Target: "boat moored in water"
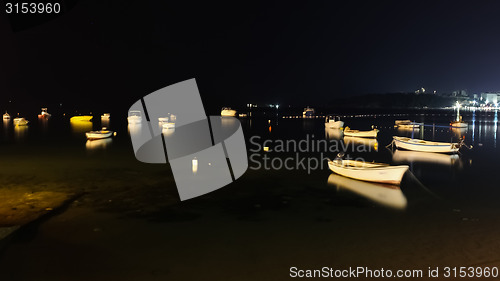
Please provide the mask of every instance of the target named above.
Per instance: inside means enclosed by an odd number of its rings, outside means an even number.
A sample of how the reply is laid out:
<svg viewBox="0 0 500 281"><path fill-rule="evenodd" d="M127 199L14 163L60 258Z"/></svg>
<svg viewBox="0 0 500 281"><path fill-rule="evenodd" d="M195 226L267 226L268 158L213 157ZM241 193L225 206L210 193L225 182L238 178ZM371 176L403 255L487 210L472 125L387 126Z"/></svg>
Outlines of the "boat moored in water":
<svg viewBox="0 0 500 281"><path fill-rule="evenodd" d="M393 136L393 142L395 146L399 149L404 149L408 150L425 152L446 153L454 153L458 152L461 146L461 143L454 143L440 142L428 141L419 139L415 139L406 137Z"/></svg>
<svg viewBox="0 0 500 281"><path fill-rule="evenodd" d="M7 110L3 116L3 120L9 120L12 118L10 116L7 112Z"/></svg>
<svg viewBox="0 0 500 281"><path fill-rule="evenodd" d="M380 163L372 163L354 160L336 159L328 161L329 168L334 172L343 176L359 180L391 184L400 184L403 176L410 166L405 165L393 166L388 164Z"/></svg>
<svg viewBox="0 0 500 281"><path fill-rule="evenodd" d="M139 124L143 121L142 120L141 112L136 110L131 110L133 111L129 111L129 116L127 118L129 124Z"/></svg>
<svg viewBox="0 0 500 281"><path fill-rule="evenodd" d="M413 121L409 120L395 120L395 125L398 126L402 124L410 123Z"/></svg>
<svg viewBox="0 0 500 281"><path fill-rule="evenodd" d="M378 129L373 129L369 131L367 131L353 130L348 127L347 126L344 130L344 135L347 136L357 137L372 138L376 138L379 131Z"/></svg>
<svg viewBox="0 0 500 281"><path fill-rule="evenodd" d="M340 120L340 117L333 115L328 115L325 120L325 127L329 128L338 129L343 127L344 126L344 122Z"/></svg>
<svg viewBox="0 0 500 281"><path fill-rule="evenodd" d="M303 116L303 118L310 118L314 116L315 112L314 108L310 108L308 105L305 109L304 107Z"/></svg>
<svg viewBox="0 0 500 281"><path fill-rule="evenodd" d="M95 140L109 138L116 135L116 132L114 132L110 130L107 130L105 127L101 129L103 130L86 132L86 136L88 140Z"/></svg>
<svg viewBox="0 0 500 281"><path fill-rule="evenodd" d="M29 121L24 118L20 117L16 118L15 117L13 121L14 125L19 126L24 126L28 125Z"/></svg>
<svg viewBox="0 0 500 281"><path fill-rule="evenodd" d="M43 108L42 107L41 112L38 116L38 118L43 118L47 119L51 117L51 115L52 114L48 113L47 108Z"/></svg>
<svg viewBox="0 0 500 281"><path fill-rule="evenodd" d="M407 120L400 120L400 122L399 123L395 125L398 129L418 129L425 124L423 123L414 122Z"/></svg>
<svg viewBox="0 0 500 281"><path fill-rule="evenodd" d="M223 107L221 111L221 116L228 116L232 117L236 116L236 110L234 110L229 107Z"/></svg>
<svg viewBox="0 0 500 281"><path fill-rule="evenodd" d="M93 116L89 115L84 115L80 116L74 116L70 118L70 121L75 122L88 122L92 120L93 118Z"/></svg>

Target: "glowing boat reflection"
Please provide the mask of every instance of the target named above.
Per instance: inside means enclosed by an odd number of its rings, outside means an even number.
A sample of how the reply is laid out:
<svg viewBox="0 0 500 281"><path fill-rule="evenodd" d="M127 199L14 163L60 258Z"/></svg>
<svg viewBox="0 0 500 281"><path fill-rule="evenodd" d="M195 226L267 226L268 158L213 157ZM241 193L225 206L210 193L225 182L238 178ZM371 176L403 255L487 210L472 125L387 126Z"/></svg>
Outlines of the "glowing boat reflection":
<svg viewBox="0 0 500 281"><path fill-rule="evenodd" d="M93 126L92 122L88 121L75 121L71 120L70 123L71 128L73 132L73 133L78 134L87 132L92 130L92 126Z"/></svg>
<svg viewBox="0 0 500 281"><path fill-rule="evenodd" d="M378 151L378 143L377 139L369 138L354 137L348 136L344 136L344 143L347 145L360 146L364 146L368 148L375 149L373 150Z"/></svg>
<svg viewBox="0 0 500 281"><path fill-rule="evenodd" d="M380 205L395 209L405 209L407 205L407 200L400 188L398 186L375 183L361 181L340 176L335 174L331 174L328 179L328 185L336 186L338 191L345 190L354 193Z"/></svg>
<svg viewBox="0 0 500 281"><path fill-rule="evenodd" d="M328 139L341 139L343 135L343 131L342 129L338 129L325 127L325 138Z"/></svg>
<svg viewBox="0 0 500 281"><path fill-rule="evenodd" d="M397 163L409 163L418 162L431 163L443 165L452 165L460 161L458 154L443 154L428 152L411 151L403 150L396 150L393 155L393 161Z"/></svg>
<svg viewBox="0 0 500 281"><path fill-rule="evenodd" d="M111 138L104 138L106 139L87 140L86 145L86 149L91 150L101 149L105 149L107 147L111 144L112 140Z"/></svg>

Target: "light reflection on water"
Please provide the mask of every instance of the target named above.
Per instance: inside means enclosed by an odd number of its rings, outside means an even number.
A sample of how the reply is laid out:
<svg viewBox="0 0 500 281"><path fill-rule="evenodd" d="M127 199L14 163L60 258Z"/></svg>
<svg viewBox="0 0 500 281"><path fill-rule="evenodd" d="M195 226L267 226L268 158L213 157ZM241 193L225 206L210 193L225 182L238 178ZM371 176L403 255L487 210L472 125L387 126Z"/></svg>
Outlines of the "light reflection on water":
<svg viewBox="0 0 500 281"><path fill-rule="evenodd" d="M14 136L16 140L20 140L24 139L27 135L28 131L28 126L14 126Z"/></svg>
<svg viewBox="0 0 500 281"><path fill-rule="evenodd" d="M354 193L382 206L400 210L405 209L407 205L407 199L399 187L394 185L381 184L361 181L334 174L331 174L328 178L328 185L337 187L337 191L348 191Z"/></svg>
<svg viewBox="0 0 500 281"><path fill-rule="evenodd" d="M89 150L94 150L105 149L111 144L112 140L111 138L104 138L106 139L88 140L87 139L86 145L86 149Z"/></svg>
<svg viewBox="0 0 500 281"><path fill-rule="evenodd" d="M73 133L76 134L83 134L87 132L92 130L93 126L93 123L90 121L70 121L71 128Z"/></svg>
<svg viewBox="0 0 500 281"><path fill-rule="evenodd" d="M241 122L246 139L258 134L263 139L303 140L308 135L314 135L316 139L341 140L352 145L363 145L371 148L369 152L349 152L353 158L362 157L368 161L409 164L416 177L429 189L446 198L456 196L464 196L468 201L471 193L465 192L472 188L477 188L471 197L495 198L500 192L496 187L495 173L500 167L496 159L498 120L497 113L466 112L463 120L470 123L468 129L433 128L432 124L440 125L448 124L452 115L418 115L407 117L417 122L423 122L429 126L418 132L396 130L394 126L394 120L403 118L393 116L381 117L344 117L345 125L353 128L370 129L372 124L377 126L380 131L378 139L361 139L358 143L342 136L342 132L334 129L325 130L324 119L289 119L271 120L272 132L268 131L269 117L247 118ZM136 164L129 135L144 133L140 124L127 126L126 117L113 119L112 125L117 127L109 129L119 132L116 138L87 143L84 133L100 125L109 127L110 123L88 122L70 122L68 118L54 116L49 120L34 122L27 127L13 128L12 123L4 121L1 139L3 143L20 143L19 152L25 148L32 148L33 153L23 159L42 155L46 150L58 154L61 146L65 148L63 157L73 157L75 151L80 150L86 155L85 150L93 151L87 155L90 159L98 157L103 152L116 151L117 154L129 156L130 166ZM463 150L461 155L444 155L439 154L427 155L396 150L393 154L384 147L392 141L393 135L412 135L428 140L443 141L457 140L465 135L465 143L475 145L472 150ZM294 185L308 185L312 179L317 179L325 185L330 174L329 169L325 168L313 175L299 169L291 176ZM401 188L409 204L415 200L415 196L406 194L409 185L403 181ZM232 119L222 119L223 126L234 126ZM337 152L325 152L325 157L335 158ZM106 169L106 162L96 162L95 166L102 165L102 169ZM1 146L0 150L8 152L11 147ZM277 154L276 157L287 157L291 155ZM266 185L267 179L261 178L262 183ZM311 153L306 156L318 156L318 154ZM265 171L253 171L259 175ZM246 184L243 178L240 184ZM52 156L47 151L47 157Z"/></svg>

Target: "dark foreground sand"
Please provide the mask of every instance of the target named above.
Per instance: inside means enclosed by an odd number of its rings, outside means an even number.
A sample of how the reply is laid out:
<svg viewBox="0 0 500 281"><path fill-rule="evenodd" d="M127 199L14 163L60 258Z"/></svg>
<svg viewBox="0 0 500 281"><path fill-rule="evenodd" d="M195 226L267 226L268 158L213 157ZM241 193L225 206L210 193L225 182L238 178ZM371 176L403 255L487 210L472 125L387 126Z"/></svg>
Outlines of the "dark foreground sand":
<svg viewBox="0 0 500 281"><path fill-rule="evenodd" d="M0 251L0 281L33 280L41 281L96 280L288 280L291 266L306 269L317 269L326 266L343 269L348 267L367 266L371 268L426 269L430 266L500 266L500 209L495 196L487 196L481 193L494 188L494 182L488 188L467 183L457 186L463 179L453 180L451 187L443 186L443 181L426 187L439 195L437 200L417 184L406 179L401 187L409 203L405 210L387 209L352 193L338 191L326 183L330 172L323 170L309 175L299 171L281 172L249 171L235 183L202 197L180 203L171 173L166 165L148 165L139 163L129 154L104 155L102 161L73 154L68 158L61 153L58 157L34 159L22 158L5 164L0 179L3 189L27 188L32 192L84 193L63 212L54 213L20 229Z"/></svg>
<svg viewBox="0 0 500 281"><path fill-rule="evenodd" d="M286 184L267 188L246 186L235 183L202 199L179 203L152 203L149 210L135 208L133 195L141 192L137 190L97 203L97 199L110 193L94 191L76 201L64 212L20 230L0 255L0 280L248 280L289 280L289 268L293 266L305 269L316 269L326 266L345 268L352 266L367 266L371 268L426 269L430 266L464 266L477 265L500 266L500 217L496 211L488 208L454 209L443 203L423 202L415 211L411 205L407 211L388 210L356 198L339 199L327 188L312 189L318 182L284 191ZM249 173L244 182L258 182L261 175ZM119 206L114 200L130 201L129 207ZM422 204L433 211L421 211ZM266 181L273 180L273 176L267 176Z"/></svg>

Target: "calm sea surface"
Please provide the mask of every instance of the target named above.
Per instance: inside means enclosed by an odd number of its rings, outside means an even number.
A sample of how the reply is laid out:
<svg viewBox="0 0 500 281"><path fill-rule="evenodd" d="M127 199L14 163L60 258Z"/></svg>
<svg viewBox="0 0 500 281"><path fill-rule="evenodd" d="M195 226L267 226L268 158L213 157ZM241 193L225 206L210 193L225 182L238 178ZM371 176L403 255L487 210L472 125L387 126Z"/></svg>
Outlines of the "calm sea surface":
<svg viewBox="0 0 500 281"><path fill-rule="evenodd" d="M409 165L411 173L406 175L401 186L402 195L393 200L407 200L407 205L402 201L394 203L403 209L421 200L421 196L428 196L462 204L476 204L482 207L488 206L495 207L499 193L497 173L500 169L498 139L498 111L482 112L461 112L469 127L465 129L452 129L445 126L456 117L451 110L427 110L413 113L384 113L364 112L352 115L340 113L346 125L353 129L368 130L373 126L381 130L376 140L343 138L341 130L325 129L323 118L303 119L285 113L272 111L240 119L246 136L250 159L249 166L252 174L285 173L287 180L295 185L315 183L319 187L336 189L335 196L367 199L361 201L367 204L391 205L390 199L385 201L377 196L383 197L385 191L389 190L387 196L392 196L391 190L378 185L373 185L381 194L370 194L369 183L361 183L335 176L329 179L330 173L324 160L318 168L314 159L335 158L338 152L334 149L345 150L346 156L366 160ZM133 156L125 115L113 114L110 121L102 121L97 115L93 122L70 122L68 116L54 116L48 120L40 120L35 117L26 116L30 122L28 126L13 126L12 122L4 120L0 134L1 152L3 165L15 169L17 174L29 175L32 167L51 163L53 175L70 168L77 175L79 170L86 172L82 165L89 165L105 174L110 162L117 161L131 169L139 164ZM463 148L459 155L432 154L404 151L387 148L394 135L411 136L422 139L448 142L463 139L472 149ZM261 150L266 140L272 151L279 142L308 140L309 146L306 151L291 147L286 151L265 153ZM87 141L84 132L104 126L118 132L116 138L96 141ZM396 119L408 119L427 124L423 130L401 130L393 127ZM271 167L271 161L276 158L282 160L290 158L288 172L282 161L274 160L272 170L264 171L264 164ZM326 150L324 146L311 148L324 140L330 141ZM309 166L290 164L302 159ZM267 155L267 164L262 158ZM238 181L245 182L245 176ZM363 186L359 191L357 185ZM273 171L273 167L280 170Z"/></svg>
<svg viewBox="0 0 500 281"><path fill-rule="evenodd" d="M58 191L84 194L67 209L35 226L24 228L0 255L0 280L109 280L109 276L125 280L133 276L138 280L240 280L288 280L290 266L313 270L327 265L337 268L368 266L372 268L421 269L437 266L500 266L500 223L499 153L497 112L462 112L470 127L459 131L445 126L456 117L451 110L396 112L387 111L339 112L348 127L367 131L373 126L380 130L377 140L348 139L339 130L325 130L324 118L305 119L293 118L281 110L256 113L250 118L241 118L250 158L248 171L236 181L214 192L186 201L180 202L169 165L139 163L134 157L125 114L111 112L110 124L101 124L100 117L91 123L71 123L68 117L56 116L47 121L38 120L36 116L24 116L31 121L28 127L13 127L11 122L3 123L0 133L0 188L16 192ZM348 157L410 166L399 187L357 181L332 174L323 159L335 157L342 150ZM448 143L463 138L472 149L463 148L459 155L417 153L386 148L394 135L411 136ZM316 149L279 151L279 142L299 142L340 144L342 149ZM118 132L113 139L88 142L84 132L104 126ZM394 128L395 119L409 119L430 125L419 131L402 131ZM277 169L263 169L264 161L274 163ZM269 152L262 151L264 145L269 147ZM288 168L279 165L287 160Z"/></svg>

